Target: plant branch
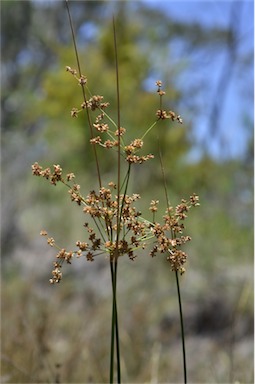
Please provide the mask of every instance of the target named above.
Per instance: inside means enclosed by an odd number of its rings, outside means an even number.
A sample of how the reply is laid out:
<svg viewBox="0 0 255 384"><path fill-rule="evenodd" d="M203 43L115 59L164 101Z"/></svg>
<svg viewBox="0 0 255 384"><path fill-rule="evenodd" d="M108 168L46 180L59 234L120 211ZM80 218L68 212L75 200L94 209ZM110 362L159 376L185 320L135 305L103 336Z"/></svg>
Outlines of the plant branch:
<svg viewBox="0 0 255 384"><path fill-rule="evenodd" d="M67 10L72 37L75 52L76 60L78 68L78 72L81 79L82 75L78 51L76 41L73 24L69 7L68 0L65 1L65 2ZM100 171L98 155L97 154L97 150L95 145L93 145L93 149L96 163L96 165L98 180L100 188L102 187L101 175ZM87 117L90 130L90 132L91 140L94 136L93 133L93 126L88 108L86 108ZM81 83L83 98L85 105L87 105L87 99L85 89L85 84Z"/></svg>
<svg viewBox="0 0 255 384"><path fill-rule="evenodd" d="M178 270L175 270L175 273L176 281L178 298L179 308L180 321L181 329L182 347L183 363L184 383L186 384L187 382L186 358L185 339L184 325L182 309L181 296L179 282ZM160 162L164 186L165 196L167 207L168 208L170 207L170 203L167 190L167 186L165 173L164 168L162 155L159 142L159 136L158 138L158 143ZM172 238L176 237L171 228L171 232Z"/></svg>

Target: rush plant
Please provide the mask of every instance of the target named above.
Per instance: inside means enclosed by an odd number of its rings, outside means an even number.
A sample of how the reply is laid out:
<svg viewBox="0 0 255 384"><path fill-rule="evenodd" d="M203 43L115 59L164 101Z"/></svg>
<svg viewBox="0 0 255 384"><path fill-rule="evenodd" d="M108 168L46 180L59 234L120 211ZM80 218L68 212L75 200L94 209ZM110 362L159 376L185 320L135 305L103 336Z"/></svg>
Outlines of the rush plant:
<svg viewBox="0 0 255 384"><path fill-rule="evenodd" d="M134 260L140 251L146 252L153 257L157 254L164 254L176 279L177 292L179 307L183 357L184 382L187 383L187 375L185 351L184 333L179 276L185 272L184 265L187 259L187 255L182 246L191 240L191 236L183 235L184 223L190 208L199 205L199 198L195 193L186 200L182 198L176 207L171 206L168 196L167 181L165 176L163 160L159 149L159 155L161 167L166 210L161 221L156 220L159 200L152 200L148 208L149 218L145 218L135 205L141 196L135 192L128 194L130 177L134 164L143 165L154 158L153 154L141 154L145 139L150 132L164 120L168 119L182 125L182 118L174 112L163 109L163 98L165 94L160 80L155 82L159 103L158 108L155 108L155 119L149 128L139 136L128 142L125 137L127 128L122 127L120 102L121 96L119 75L117 33L115 29L115 22L113 17L113 41L115 56L117 122L113 119L108 111L109 103L105 101L103 95L95 95L89 90L87 77L82 73L73 25L69 7L66 0L67 11L69 19L77 65L77 70L66 65L66 70L80 86L82 99L80 107L73 107L71 111L71 118L85 118L90 135L90 143L93 149L98 185L97 189L89 190L83 196L81 186L77 183L74 173L64 174L60 165L44 168L36 162L32 166L33 175L42 177L55 187L59 182L66 186L71 200L80 206L84 213L85 220L84 227L84 239L77 240L75 249L70 251L63 248L55 242L54 238L49 236L45 230L41 231L41 235L46 237L49 245L57 249L50 280L51 284L59 284L63 276L62 268L64 264L70 264L76 258L84 258L90 261L101 255L107 256L111 276L112 292L112 315L109 362L109 383L116 381L121 384L121 357L119 332L121 332L118 320L117 291L118 264L123 256L127 256L130 260ZM116 161L115 179L111 180L104 180L104 176L101 171L98 150L115 151ZM116 361L116 372L114 371Z"/></svg>

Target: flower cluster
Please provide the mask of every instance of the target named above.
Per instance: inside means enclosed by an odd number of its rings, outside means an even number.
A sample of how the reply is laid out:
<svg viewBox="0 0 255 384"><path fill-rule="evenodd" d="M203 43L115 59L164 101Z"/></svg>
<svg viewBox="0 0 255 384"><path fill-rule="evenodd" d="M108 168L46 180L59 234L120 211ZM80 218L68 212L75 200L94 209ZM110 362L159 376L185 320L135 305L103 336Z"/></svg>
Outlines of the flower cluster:
<svg viewBox="0 0 255 384"><path fill-rule="evenodd" d="M145 248L148 242L153 245L149 255L154 256L158 253L166 254L172 270L183 273L187 255L182 249L183 244L191 240L190 236L183 236L184 221L190 208L199 205L198 195L193 194L188 201L184 200L174 208L169 206L163 218L163 225L154 220L158 209L159 200L152 200L149 209L152 215L152 221L145 220L135 206L136 201L140 199L140 195L136 194L128 195L127 191L130 169L133 164L140 164L154 157L152 154L142 155L137 154L143 147L143 139L159 120L169 119L182 123L180 116L171 111L167 112L162 109L162 97L166 94L162 89L162 81L157 81L158 92L160 99L160 107L156 113L157 119L141 138L136 138L127 145L124 140L126 131L125 127L118 127L105 111L109 104L103 101L103 96L97 95L92 96L88 99L84 98L81 109L73 108L71 112L71 117L78 117L79 112L86 108L88 115L96 109L99 113L92 124L89 117L90 128L95 131L97 135L91 134L90 143L107 149L116 148L129 165L127 173L123 180L122 190L112 180L106 188L100 184L99 191L91 190L85 198L81 193L80 185L74 182L75 176L72 172L63 177L61 165L53 165L53 169L49 168L43 169L37 162L32 165L32 174L44 178L54 185L60 182L67 186L71 201L83 207L83 211L86 216L84 227L87 233L86 241L76 241L76 250L68 251L58 246L53 238L48 236L46 231L41 231L41 235L47 237L47 243L58 250L53 266L51 284L58 283L63 279L61 269L64 262L70 265L72 258L84 256L89 261L93 261L96 256L103 254L108 255L110 261L117 260L120 256L127 255L132 261L136 256L136 250ZM87 79L84 75L77 77L77 71L70 67L66 67L67 71L73 75L82 87L86 87Z"/></svg>
<svg viewBox="0 0 255 384"><path fill-rule="evenodd" d="M79 84L83 86L84 85L87 83L87 79L86 76L82 75L78 78L77 75L77 70L70 67L71 66L66 66L66 71L72 74L77 80Z"/></svg>
<svg viewBox="0 0 255 384"><path fill-rule="evenodd" d="M165 224L155 223L151 230L156 238L157 240L150 253L152 257L159 253L168 254L167 259L170 263L172 271L180 271L181 274L185 272L183 265L185 264L187 257L187 253L181 250L182 245L191 240L191 236L183 236L184 225L183 221L187 218L187 213L192 206L199 206L199 197L194 193L190 198L188 202L186 200L182 199L181 203L174 208L172 207L167 208L166 213L163 217L164 223ZM152 201L150 210L154 211L157 210L157 202Z"/></svg>
<svg viewBox="0 0 255 384"><path fill-rule="evenodd" d="M41 176L49 180L51 184L56 185L58 181L62 181L62 168L58 165L53 165L54 171L53 169L53 173L50 168L47 168L43 170L41 166L37 163L37 162L32 165L32 174L36 176Z"/></svg>
<svg viewBox="0 0 255 384"><path fill-rule="evenodd" d="M122 127L117 128L116 125L105 111L105 109L109 106L109 102L103 102L103 96L99 95L93 95L87 100L85 99L81 105L80 109L73 107L71 111L71 116L76 118L81 111L85 109L92 111L98 110L100 113L96 116L95 121L92 126L97 132L96 136L91 137L90 142L93 145L99 145L107 149L116 148L119 144L119 139L121 139L120 144L121 149L122 153L126 160L130 164L141 164L150 159L154 158L154 154L149 154L141 156L137 155L137 152L143 147L143 142L140 138L136 139L129 144L125 145L123 137L126 132L126 128ZM77 71L68 66L67 65L66 70L74 76L79 83L85 86L87 82L87 78L83 76L79 78L77 76ZM101 134L107 134L108 138L103 138ZM109 122L114 126L114 129L110 129ZM108 122L105 122L105 119L108 119ZM85 79L82 83L81 79Z"/></svg>
<svg viewBox="0 0 255 384"><path fill-rule="evenodd" d="M69 187L69 192L71 199L79 205L83 205L83 210L84 214L90 217L94 223L96 230L90 226L87 220L84 225L88 235L87 242L79 241L75 242L78 250L68 252L57 245L52 237L48 237L47 242L50 246L55 247L59 250L54 263L53 276L50 281L52 283L60 282L63 273L60 272L63 262L71 263L71 259L75 256L79 257L83 255L86 256L87 260L93 261L95 256L103 253L108 254L111 259L127 254L132 261L136 256L133 252L139 248L144 248L147 235L151 236L150 229L147 223L139 218L141 214L135 207L134 204L140 197L137 193L131 196L122 194L119 197L113 192L117 190L114 182L110 182L107 188L101 187L98 192L92 191L84 198L80 192L80 186L73 182L74 176L71 172L64 177L60 165L53 165L53 171L49 168L43 169L38 163L32 164L32 171L33 175L44 177L54 185L59 181ZM42 231L41 236L47 236L47 231ZM74 183L71 187L70 182Z"/></svg>
<svg viewBox="0 0 255 384"><path fill-rule="evenodd" d="M72 181L76 178L73 173L68 173L64 178L62 175L62 168L58 165L53 165L53 171L49 168L43 169L38 163L32 164L32 174L43 177L50 181L55 186L57 182L61 182L68 186L71 199L79 205L83 205L83 210L84 214L90 217L95 224L95 228L92 228L87 220L84 225L87 232L87 241L77 241L76 245L78 249L69 252L57 245L52 237L47 237L47 242L50 246L59 249L53 264L52 278L50 280L51 284L60 282L62 276L61 267L64 262L70 264L73 257L78 257L85 256L87 260L93 261L95 256L102 254L108 255L111 260L127 254L132 261L136 257L135 250L140 249L145 249L147 242L153 242L153 247L150 253L153 257L157 253L166 254L172 270L184 272L183 266L187 258L187 254L181 250L182 245L191 240L190 236L186 236L182 235L184 228L183 222L186 218L189 210L192 206L199 206L199 197L194 194L190 197L189 201L183 200L175 208L169 207L163 217L164 225L154 221L158 208L159 200L152 200L149 208L153 215L153 221L147 221L141 217L141 212L136 209L134 204L141 196L137 194L130 195L122 194L119 197L114 193L116 186L114 182L110 182L107 187L101 187L98 192L93 190L84 198L80 192L80 186ZM41 231L41 236L47 236L47 231ZM74 183L71 187L69 182Z"/></svg>
<svg viewBox="0 0 255 384"><path fill-rule="evenodd" d="M101 111L109 106L109 103L107 102L102 102L104 98L103 96L97 95L93 95L88 101L84 101L81 105L82 110L83 109L87 108L93 111L97 110L97 109Z"/></svg>
<svg viewBox="0 0 255 384"><path fill-rule="evenodd" d="M176 121L182 124L182 119L180 115L176 115L176 113L170 110L170 111L163 110L161 107L162 105L162 98L166 93L166 92L162 90L162 83L159 79L157 82L156 80L156 86L158 87L157 92L160 97L160 109L157 110L156 115L159 120L171 119L172 121Z"/></svg>

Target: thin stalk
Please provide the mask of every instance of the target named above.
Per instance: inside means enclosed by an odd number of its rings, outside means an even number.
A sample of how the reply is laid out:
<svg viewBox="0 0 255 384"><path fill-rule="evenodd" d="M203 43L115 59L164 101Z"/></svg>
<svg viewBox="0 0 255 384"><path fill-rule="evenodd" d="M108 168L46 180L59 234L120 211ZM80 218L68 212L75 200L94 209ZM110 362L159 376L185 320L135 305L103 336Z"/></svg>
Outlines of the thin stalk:
<svg viewBox="0 0 255 384"><path fill-rule="evenodd" d="M125 188L123 196L121 208L120 213L120 217L121 217L123 210L125 202L125 200L127 192L128 185L130 176L131 169L131 165L129 162L128 169L126 177Z"/></svg>
<svg viewBox="0 0 255 384"><path fill-rule="evenodd" d="M182 345L183 363L184 381L185 384L187 383L187 377L186 362L186 358L185 339L185 335L183 317L182 306L181 299L181 295L180 291L179 280L178 271L175 271L176 280L177 288L178 299L179 307L180 320L181 328Z"/></svg>
<svg viewBox="0 0 255 384"><path fill-rule="evenodd" d="M117 116L118 138L118 165L117 188L117 226L116 249L116 254L114 260L113 259L114 265L114 279L115 277L114 286L114 296L113 298L115 306L115 327L116 347L117 369L117 382L120 384L121 382L120 352L119 334L118 325L117 300L116 296L117 294L117 278L118 252L118 247L120 231L120 224L121 220L120 213L120 200L121 178L121 142L120 129L121 125L120 120L120 98L119 75L118 61L117 40L116 36L115 21L113 17L113 26L114 42L115 60L116 82L117 106Z"/></svg>
<svg viewBox="0 0 255 384"><path fill-rule="evenodd" d="M148 133L153 129L156 124L157 124L158 120L154 122L147 130L143 135L141 138L142 141Z"/></svg>
<svg viewBox="0 0 255 384"><path fill-rule="evenodd" d="M121 192L125 185L125 188L124 197L126 194L129 181L131 167L131 163L129 163L127 172L122 183L121 188Z"/></svg>
<svg viewBox="0 0 255 384"><path fill-rule="evenodd" d="M115 25L115 21L113 17L113 28L114 40L115 62L116 83L117 105L117 118L118 140L118 159L117 190L117 231L116 248L118 251L118 244L120 229L120 193L121 183L120 179L121 175L121 157L120 136L120 97L119 78L118 57L117 45L116 34Z"/></svg>
<svg viewBox="0 0 255 384"><path fill-rule="evenodd" d="M109 379L110 384L113 384L114 376L114 370L115 338L116 340L116 344L117 366L117 382L120 384L121 382L121 371L120 364L119 331L118 323L117 300L117 294L116 296L117 288L116 290L117 284L117 273L118 259L111 257L110 260L111 277L112 287L112 296L113 294L112 303L112 316L111 335L111 339L110 362L110 381Z"/></svg>
<svg viewBox="0 0 255 384"><path fill-rule="evenodd" d="M121 176L121 154L120 121L120 99L119 80L118 61L117 46L115 24L114 17L113 19L113 28L114 40L115 60L116 84L118 120L117 118L118 140L118 145L117 150L118 154L117 167L118 167L117 174L117 227L116 244L116 248L114 254L110 256L110 264L112 284L112 316L111 339L110 366L110 383L113 383L114 377L114 354L115 338L116 340L116 348L117 370L117 382L120 384L121 382L120 352L119 333L118 321L117 302L117 279L118 253L118 249L120 230L121 215L120 204Z"/></svg>
<svg viewBox="0 0 255 384"><path fill-rule="evenodd" d="M185 335L183 317L180 289L178 271L175 271L177 290L179 309L180 321L181 331L182 347L183 363L184 383L186 384L187 382L187 373L186 358L185 339ZM167 190L167 186L165 173L164 168L162 155L159 142L159 136L158 139L158 144L160 161L161 169L164 185L164 189L167 206L168 208L170 207L170 203ZM174 239L175 235L171 229L171 234Z"/></svg>
<svg viewBox="0 0 255 384"><path fill-rule="evenodd" d="M109 383L112 384L113 384L114 376L114 348L115 330L115 320L116 318L115 313L116 305L115 307L114 292L114 284L115 286L114 280L115 280L114 276L114 272L113 263L110 257L111 283L112 281L112 293L113 297L112 302L112 315L111 334L111 340L110 359L110 374Z"/></svg>
<svg viewBox="0 0 255 384"><path fill-rule="evenodd" d="M167 187L165 172L164 168L162 155L160 147L159 136L158 137L158 148L160 161L161 171L163 179L164 187L165 198L166 200L167 207L168 209L170 205L170 201L168 196ZM173 233L172 234L173 236Z"/></svg>
<svg viewBox="0 0 255 384"><path fill-rule="evenodd" d="M76 41L73 24L69 7L68 0L65 1L65 2L67 10L72 37L75 53L78 70L78 71L80 78L82 75L78 51ZM101 175L100 171L98 155L97 154L97 150L95 145L93 145L94 157L95 157L97 173L99 185L100 189L102 186ZM85 108L86 110L88 122L89 123L90 133L91 138L93 138L94 137L93 132L93 127L90 115L88 108ZM87 103L87 99L85 89L85 85L81 84L83 99L86 106Z"/></svg>
<svg viewBox="0 0 255 384"><path fill-rule="evenodd" d="M120 351L119 332L118 321L117 302L117 295L116 291L117 283L117 272L118 260L117 258L114 262L114 270L115 284L114 289L115 287L114 303L115 301L115 331L116 343L116 347L117 367L117 383L120 384L121 382L121 375L120 356Z"/></svg>

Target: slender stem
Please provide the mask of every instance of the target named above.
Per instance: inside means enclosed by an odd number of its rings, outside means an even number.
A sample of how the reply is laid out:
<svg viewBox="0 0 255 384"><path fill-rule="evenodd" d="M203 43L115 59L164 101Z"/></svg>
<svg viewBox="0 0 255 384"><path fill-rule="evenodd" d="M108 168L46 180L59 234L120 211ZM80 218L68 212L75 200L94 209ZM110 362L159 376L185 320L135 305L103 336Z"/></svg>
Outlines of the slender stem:
<svg viewBox="0 0 255 384"><path fill-rule="evenodd" d="M115 332L114 334L115 328L115 319L116 321L115 313L115 309L114 290L114 284L115 286L114 280L115 280L114 276L114 272L113 263L110 257L110 268L111 272L112 292L112 316L111 335L111 341L110 360L110 376L109 383L112 384L113 384L114 376L114 346Z"/></svg>
<svg viewBox="0 0 255 384"><path fill-rule="evenodd" d="M114 377L114 354L115 338L116 340L116 347L117 369L117 382L120 384L121 382L120 352L119 333L118 321L117 302L117 277L118 255L119 257L118 249L120 230L121 215L120 202L121 178L121 172L120 151L121 147L120 140L120 97L119 84L118 63L117 46L115 26L115 22L113 17L114 48L115 52L116 87L117 97L118 120L117 124L118 134L118 164L117 187L117 226L116 247L115 251L110 257L110 262L112 285L112 316L111 339L110 368L110 383L113 383Z"/></svg>
<svg viewBox="0 0 255 384"><path fill-rule="evenodd" d="M183 316L181 300L181 295L180 291L179 280L178 271L175 271L176 280L177 288L178 299L179 305L180 320L181 328L182 345L183 363L184 379L184 383L186 384L187 382L187 377L186 362L186 358L185 339L184 324L183 320Z"/></svg>
<svg viewBox="0 0 255 384"><path fill-rule="evenodd" d="M141 139L143 140L148 133L153 129L156 124L157 124L158 120L154 122L147 130L143 135Z"/></svg>
<svg viewBox="0 0 255 384"><path fill-rule="evenodd" d="M160 161L161 171L163 179L164 187L165 198L166 200L167 208L169 208L170 204L170 202L167 190L167 185L165 172L163 163L163 159L161 150L160 146L159 135L158 138L158 148Z"/></svg>
<svg viewBox="0 0 255 384"><path fill-rule="evenodd" d="M68 0L65 1L65 2L67 10L72 37L75 52L76 60L78 68L78 72L80 77L82 76L79 57L76 41L71 15L69 7ZM97 173L99 185L100 189L102 186L101 175L100 171L98 155L97 154L97 150L95 145L93 145L93 148L96 164ZM86 108L87 117L89 125L91 138L93 138L93 127L90 114L88 108ZM83 98L86 106L87 104L87 99L85 89L85 85L81 83Z"/></svg>
<svg viewBox="0 0 255 384"><path fill-rule="evenodd" d="M120 363L119 330L118 323L117 300L117 273L118 259L111 256L110 261L111 276L112 288L112 317L111 336L111 340L110 363L110 378L109 382L112 384L114 379L114 357L115 337L116 339L116 344L117 366L117 382L120 384L121 382L121 370Z"/></svg>
<svg viewBox="0 0 255 384"><path fill-rule="evenodd" d="M115 269L114 273L115 281L115 287L114 285L115 291L114 299L115 303L115 326L116 346L117 364L117 383L120 384L121 382L121 375L120 356L120 351L119 332L118 321L117 302L117 297L116 293L117 289L116 290L117 284L117 272L118 260L117 258L114 262L114 267Z"/></svg>
<svg viewBox="0 0 255 384"><path fill-rule="evenodd" d="M119 242L120 228L121 217L120 216L120 199L121 177L121 140L120 129L121 125L120 120L120 98L119 75L118 59L117 42L115 24L114 16L113 19L113 27L114 41L115 61L116 83L117 105L117 117L118 139L118 164L117 187L117 226L116 249L116 253L113 261L114 263L114 293L113 298L115 306L115 327L117 363L117 382L120 384L121 382L120 352L119 337L118 321L117 306L116 290L117 284L117 275L118 255L119 257L118 251L119 247L118 246Z"/></svg>
<svg viewBox="0 0 255 384"><path fill-rule="evenodd" d="M183 362L184 382L186 384L187 382L187 376L186 359L185 338L184 326L182 308L181 300L181 296L179 282L179 278L178 271L175 271L177 290L179 307L180 321L181 328L182 348ZM158 139L158 144L160 161L161 169L164 185L165 196L168 209L170 207L170 203L167 190L166 178L164 168L162 155L159 142L159 136ZM175 233L174 235L172 228L171 230L171 234L173 238L175 237Z"/></svg>
<svg viewBox="0 0 255 384"><path fill-rule="evenodd" d="M127 190L129 182L131 168L131 164L129 162L128 169L126 177L125 186L122 202L120 213L120 217L121 217L123 210L125 202L126 194L127 194Z"/></svg>
<svg viewBox="0 0 255 384"><path fill-rule="evenodd" d="M113 28L114 40L115 62L116 83L117 105L117 114L118 114L117 118L118 140L118 165L117 186L117 204L117 232L116 249L118 249L118 244L120 228L120 187L121 189L120 182L121 169L120 152L120 103L120 99L119 78L118 60L117 43L115 25L115 21L113 17Z"/></svg>

